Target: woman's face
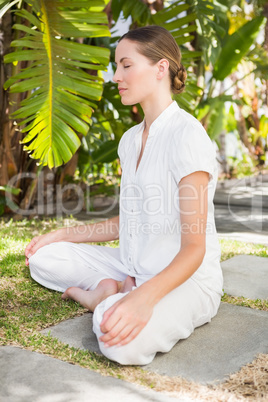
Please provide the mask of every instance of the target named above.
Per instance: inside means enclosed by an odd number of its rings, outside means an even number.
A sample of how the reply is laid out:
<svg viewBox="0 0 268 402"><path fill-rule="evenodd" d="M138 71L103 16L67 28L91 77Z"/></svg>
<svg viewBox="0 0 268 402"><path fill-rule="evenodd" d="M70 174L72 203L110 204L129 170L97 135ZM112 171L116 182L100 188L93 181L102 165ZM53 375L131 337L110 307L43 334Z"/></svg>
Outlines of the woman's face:
<svg viewBox="0 0 268 402"><path fill-rule="evenodd" d="M117 65L117 68L115 73L113 79L118 85L119 93L121 96L121 100L124 105L134 105L138 103L142 106L145 102L153 100L157 95L157 84L158 80L157 77L159 72L157 63L153 66L150 60L138 52L136 43L127 39L123 39L117 46L115 54L115 61Z"/></svg>

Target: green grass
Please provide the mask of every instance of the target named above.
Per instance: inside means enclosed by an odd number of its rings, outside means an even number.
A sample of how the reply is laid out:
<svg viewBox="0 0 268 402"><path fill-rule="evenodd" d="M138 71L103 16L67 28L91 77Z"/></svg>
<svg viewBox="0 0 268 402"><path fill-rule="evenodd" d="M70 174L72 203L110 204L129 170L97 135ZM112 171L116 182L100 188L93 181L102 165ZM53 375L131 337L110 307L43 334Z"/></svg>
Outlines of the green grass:
<svg viewBox="0 0 268 402"><path fill-rule="evenodd" d="M70 347L49 336L42 335L39 331L69 318L85 313L85 309L73 301L62 301L60 293L46 289L35 282L31 279L28 268L25 264L24 249L33 236L45 233L60 227L77 224L74 219L64 220L31 220L15 221L1 219L0 224L1 240L0 251L0 345L14 345L44 353L68 362L99 371L103 374L125 379L135 377L135 381L149 387L154 387L151 375L136 367L126 368L88 351L84 351ZM250 254L268 258L267 250L264 246L244 243L231 240L220 240L223 260L239 254ZM252 300L241 298L233 298L224 294L223 301L265 310L268 310L268 301ZM113 242L112 246L117 246L119 242Z"/></svg>
<svg viewBox="0 0 268 402"><path fill-rule="evenodd" d="M268 257L268 247L260 244L247 243L234 240L224 239L220 239L221 251L221 261L224 261L233 257L237 255L245 254L248 255L253 255L263 257Z"/></svg>

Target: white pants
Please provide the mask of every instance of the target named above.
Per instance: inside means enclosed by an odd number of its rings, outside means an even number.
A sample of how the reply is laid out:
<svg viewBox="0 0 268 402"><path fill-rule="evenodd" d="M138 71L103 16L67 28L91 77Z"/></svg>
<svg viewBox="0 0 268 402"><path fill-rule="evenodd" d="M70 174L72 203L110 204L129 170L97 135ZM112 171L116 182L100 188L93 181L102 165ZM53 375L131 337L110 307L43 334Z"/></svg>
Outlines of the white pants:
<svg viewBox="0 0 268 402"><path fill-rule="evenodd" d="M164 297L155 307L151 319L135 339L125 346L114 346L105 348L99 338L102 334L100 326L104 312L126 294L119 293L109 297L97 306L93 315L93 330L96 334L101 352L110 359L122 364L137 364L142 365L149 364L158 352L168 352L181 339L187 338L195 328L208 322L216 315L220 302L221 295L203 288L193 279L191 278ZM119 248L114 248L64 242L53 243L38 250L29 260L29 264L32 278L45 287L62 292L71 286L76 286L86 290L94 290L101 280L111 278L122 282L128 275L128 271L120 261Z"/></svg>

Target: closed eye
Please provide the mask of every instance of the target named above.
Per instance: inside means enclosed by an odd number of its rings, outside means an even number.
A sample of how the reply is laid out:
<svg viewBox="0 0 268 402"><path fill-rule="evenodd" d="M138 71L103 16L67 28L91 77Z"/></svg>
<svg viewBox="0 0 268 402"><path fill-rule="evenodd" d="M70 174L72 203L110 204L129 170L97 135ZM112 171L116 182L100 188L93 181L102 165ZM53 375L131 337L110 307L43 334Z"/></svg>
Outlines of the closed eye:
<svg viewBox="0 0 268 402"><path fill-rule="evenodd" d="M129 68L131 66L124 66L124 68Z"/></svg>

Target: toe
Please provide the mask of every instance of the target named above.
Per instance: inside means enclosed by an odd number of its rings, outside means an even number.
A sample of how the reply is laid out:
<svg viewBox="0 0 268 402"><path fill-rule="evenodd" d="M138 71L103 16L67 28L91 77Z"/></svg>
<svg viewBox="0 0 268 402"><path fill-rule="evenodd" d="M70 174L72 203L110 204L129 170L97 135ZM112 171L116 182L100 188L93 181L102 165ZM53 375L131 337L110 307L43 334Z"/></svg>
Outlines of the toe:
<svg viewBox="0 0 268 402"><path fill-rule="evenodd" d="M61 298L64 300L70 298L71 298L71 291L72 287L69 287L69 289L68 287L62 295Z"/></svg>

